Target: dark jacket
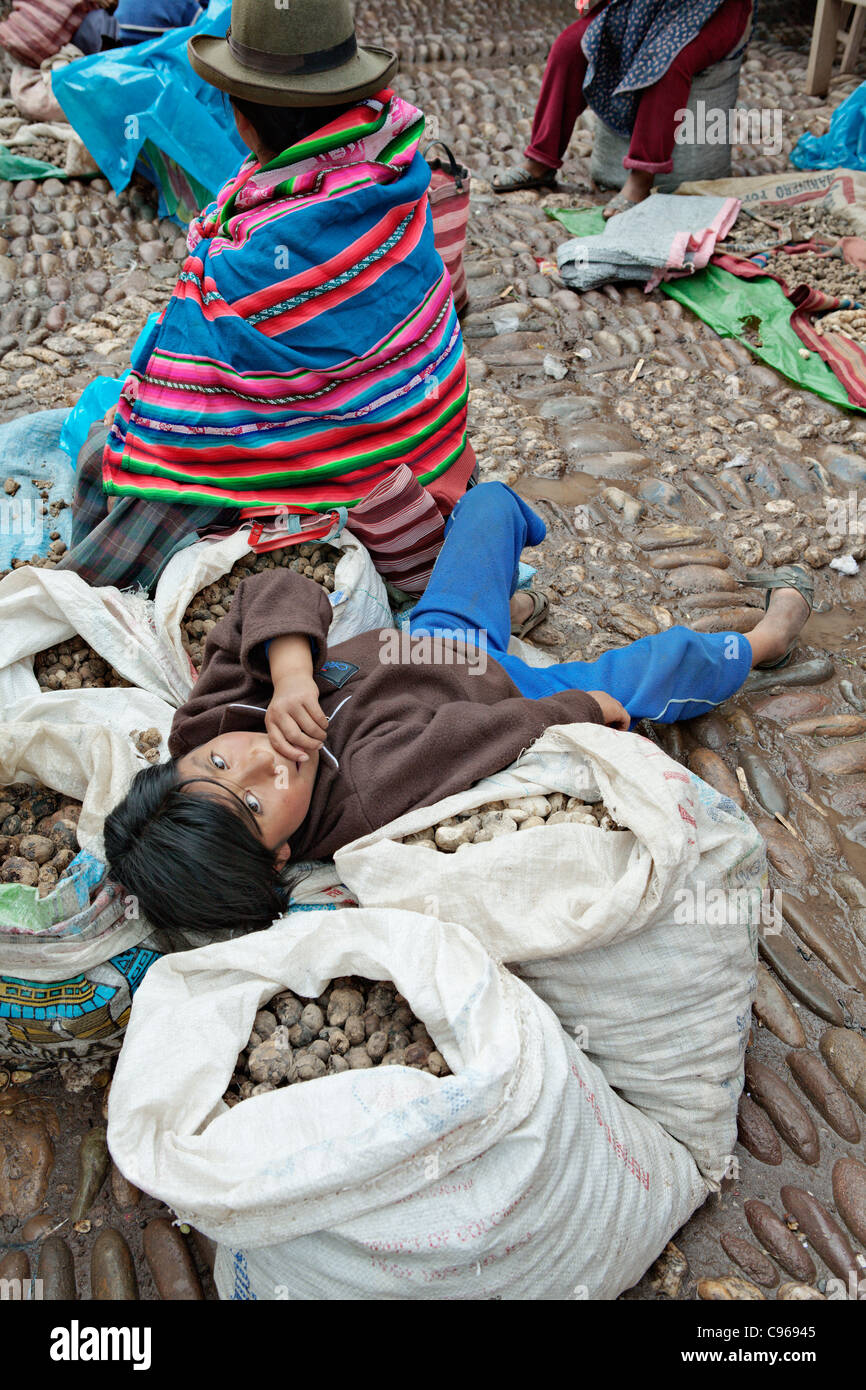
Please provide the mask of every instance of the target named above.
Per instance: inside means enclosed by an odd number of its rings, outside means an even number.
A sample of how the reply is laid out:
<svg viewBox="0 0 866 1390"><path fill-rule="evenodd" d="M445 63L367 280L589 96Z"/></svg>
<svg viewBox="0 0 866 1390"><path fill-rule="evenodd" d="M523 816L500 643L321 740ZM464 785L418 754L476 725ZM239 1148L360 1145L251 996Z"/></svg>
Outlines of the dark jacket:
<svg viewBox="0 0 866 1390"><path fill-rule="evenodd" d="M238 586L230 613L208 635L202 669L190 700L175 714L168 747L173 756L181 755L231 729L264 727L262 713L274 693L264 643L283 635L305 634L314 646L314 674L324 714L332 721L320 760L308 816L291 841L294 859L327 859L345 845L413 809L465 789L514 761L548 726L578 722L603 723L600 705L583 691L571 690L537 699L524 698L501 666L488 655L485 673L473 673L467 664L395 664L381 660L391 631L370 631L327 650L327 638L332 610L323 587L291 571L280 569L249 577Z"/></svg>

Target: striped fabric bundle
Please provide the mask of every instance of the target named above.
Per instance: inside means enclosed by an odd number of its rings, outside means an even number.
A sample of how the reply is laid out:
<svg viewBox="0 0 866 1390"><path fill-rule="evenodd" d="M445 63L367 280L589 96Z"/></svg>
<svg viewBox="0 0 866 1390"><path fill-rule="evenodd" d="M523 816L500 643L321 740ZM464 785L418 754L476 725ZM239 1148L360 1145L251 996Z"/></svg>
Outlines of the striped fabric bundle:
<svg viewBox="0 0 866 1390"><path fill-rule="evenodd" d="M399 464L405 465L447 513L464 490L475 459L466 441L467 368L448 275L434 246L432 219L426 193L430 172L417 147L424 123L421 113L386 89L261 167L251 155L189 231L189 252L170 303L132 362L104 454L104 488L114 494L249 510L353 507Z"/></svg>
<svg viewBox="0 0 866 1390"><path fill-rule="evenodd" d="M26 66L38 68L43 61L54 56L71 38L87 14L95 9L108 7L100 0L13 0L12 12L0 25L0 45Z"/></svg>
<svg viewBox="0 0 866 1390"><path fill-rule="evenodd" d="M446 145L449 161L449 168L437 159L431 169L431 181L428 195L432 210L436 246L448 271L456 310L460 314L468 303L468 290L463 258L469 214L470 186L470 175L467 169L457 164Z"/></svg>
<svg viewBox="0 0 866 1390"><path fill-rule="evenodd" d="M444 539L444 520L432 497L420 485L408 467L400 465L350 512L347 527L369 551L376 568L382 576L410 594L423 594Z"/></svg>

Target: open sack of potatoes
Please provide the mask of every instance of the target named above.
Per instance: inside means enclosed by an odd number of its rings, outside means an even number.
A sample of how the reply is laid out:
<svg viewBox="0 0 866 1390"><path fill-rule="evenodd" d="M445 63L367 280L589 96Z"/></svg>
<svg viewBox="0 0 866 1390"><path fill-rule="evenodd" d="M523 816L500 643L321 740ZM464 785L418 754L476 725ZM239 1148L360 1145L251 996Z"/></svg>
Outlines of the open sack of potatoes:
<svg viewBox="0 0 866 1390"><path fill-rule="evenodd" d="M750 1006L756 983L756 932L767 881L763 840L738 808L642 737L591 724L552 727L508 769L432 806L420 808L346 847L336 855L337 872L362 906L405 909L463 923L496 959L510 964L551 1007L616 1089L688 1148L711 1183L724 1176L734 1144ZM451 852L422 842L449 820L445 844L459 840L461 818L479 816L479 833ZM573 801L573 812L542 819L529 799L555 793ZM608 816L599 823L587 808L601 801ZM526 814L509 828L510 808Z"/></svg>
<svg viewBox="0 0 866 1390"><path fill-rule="evenodd" d="M120 1048L135 989L146 971L162 954L202 945L214 935L190 930L159 931L150 925L124 887L107 876L102 835L106 812L122 797L143 761L127 736L93 724L23 720L0 725L0 809L12 812L0 819L0 1059L35 1069L60 1061L97 1060L115 1054ZM55 864L56 882L49 888L42 878ZM329 878L311 875L309 892ZM229 927L220 936L234 935Z"/></svg>
<svg viewBox="0 0 866 1390"><path fill-rule="evenodd" d="M619 1096L533 991L496 962L464 927L406 911L338 909L281 921L267 932L162 958L139 986L108 1104L108 1145L121 1172L219 1244L214 1277L222 1298L367 1299L612 1298L633 1285L709 1190L685 1148ZM314 1001L337 976L393 982L453 1074L440 1076L409 1065L383 1065L324 1074L228 1104L222 1098L258 1019L281 991Z"/></svg>
<svg viewBox="0 0 866 1390"><path fill-rule="evenodd" d="M0 725L0 803L7 814L0 824L0 1059L33 1068L50 1062L102 1057L119 1049L136 979L159 952L174 946L153 941L150 927L120 887L104 877L102 830L105 813L123 794L140 763L128 738L92 724L57 724L22 721ZM51 864L63 867L52 888L39 878Z"/></svg>
<svg viewBox="0 0 866 1390"><path fill-rule="evenodd" d="M174 555L160 576L153 600L134 592L92 587L71 571L21 567L0 581L0 623L4 636L0 665L0 704L7 719L45 719L108 723L125 730L157 728L166 738L174 710L190 696L195 677L184 620L199 595L218 585L238 566L233 582L251 571L236 564L252 558L248 527L227 537L197 542ZM326 543L339 557L333 570L331 643L336 643L367 630L392 623L386 590L365 548L348 531ZM86 679L65 679L60 669L45 664L56 656L57 646L78 635L98 659L89 661ZM291 563L299 549L292 545L274 553L278 560L255 556L255 565ZM227 591L221 609L230 606L231 596ZM214 626L216 615L201 626Z"/></svg>

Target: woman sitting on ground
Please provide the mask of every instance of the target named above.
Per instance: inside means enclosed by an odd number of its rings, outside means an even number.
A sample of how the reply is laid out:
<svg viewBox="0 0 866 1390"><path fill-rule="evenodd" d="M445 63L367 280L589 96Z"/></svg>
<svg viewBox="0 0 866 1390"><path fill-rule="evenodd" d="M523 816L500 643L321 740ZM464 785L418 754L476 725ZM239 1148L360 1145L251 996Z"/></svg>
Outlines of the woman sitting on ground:
<svg viewBox="0 0 866 1390"><path fill-rule="evenodd" d="M189 57L198 75L229 94L239 135L252 153L189 230L189 253L166 311L136 353L109 431L98 426L81 449L73 508L72 548L62 563L95 585L151 585L165 561L193 532L253 514L352 506L400 464L406 464L446 516L467 485L476 463L466 435L467 366L447 272L436 249L427 196L429 169L419 149L425 118L387 86L398 60L385 49L357 47L348 0L294 0L287 6L235 0L227 40L195 33L189 42Z"/></svg>
<svg viewBox="0 0 866 1390"><path fill-rule="evenodd" d="M630 140L629 154L622 160L628 176L622 189L605 207L606 218L631 207L649 197L656 175L672 172L678 113L686 108L694 75L744 50L751 32L754 0L589 0L589 13L568 27L555 42L549 56L523 168L507 170L493 181L494 192L503 193L525 188L554 188L577 118L588 105L607 125ZM576 8L585 12L588 0L575 0Z"/></svg>
<svg viewBox="0 0 866 1390"><path fill-rule="evenodd" d="M540 543L546 531L540 517L508 487L490 481L470 490L454 509L428 588L413 614L407 650L391 629L369 632L328 649L331 609L322 587L290 571L277 570L247 578L238 588L230 614L211 630L194 695L175 715L169 742L171 761L139 771L127 796L105 821L105 846L112 873L157 927L264 928L285 910L285 880L279 877L291 860L329 859L342 847L418 806L429 805L507 767L550 725L590 722L626 729L641 718L667 723L703 714L736 693L754 665L783 665L811 609L812 584L802 566L749 578L773 593L767 613L746 638L738 633L702 634L678 626L604 654L597 660L533 668L508 652L509 601L522 548Z"/></svg>

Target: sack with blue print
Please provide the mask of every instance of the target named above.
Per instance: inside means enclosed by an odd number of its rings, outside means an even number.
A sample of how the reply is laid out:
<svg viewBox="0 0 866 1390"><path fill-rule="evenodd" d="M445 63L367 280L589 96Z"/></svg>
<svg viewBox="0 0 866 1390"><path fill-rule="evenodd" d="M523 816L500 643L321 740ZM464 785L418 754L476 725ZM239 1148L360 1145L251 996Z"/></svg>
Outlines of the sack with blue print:
<svg viewBox="0 0 866 1390"><path fill-rule="evenodd" d="M106 729L69 723L23 722L0 725L0 801L4 785L33 782L83 804L77 830L81 849L53 890L40 898L37 888L16 882L0 883L0 1061L31 1070L54 1062L102 1059L120 1048L135 989L147 968L164 953L181 945L155 933L139 912L137 901L108 878L100 844L103 813L119 798L139 765L131 743Z"/></svg>
<svg viewBox="0 0 866 1390"><path fill-rule="evenodd" d="M140 912L138 900L108 876L102 841L103 816L122 798L136 772L145 765L129 737L113 730L127 728L133 716L119 703L104 716L115 728L73 720L87 718L85 695L126 697L128 691L45 692L32 703L33 717L0 724L0 802L6 785L34 782L82 804L77 834L81 849L53 890L40 897L36 887L0 881L0 1062L32 1070L59 1062L100 1060L116 1054L122 1043L134 994L147 969L164 955L234 938L238 931L156 930ZM354 901L330 865L309 865L293 900L293 910L306 911L326 905L343 907ZM167 736L172 709L165 705L168 722L161 722L160 731Z"/></svg>

